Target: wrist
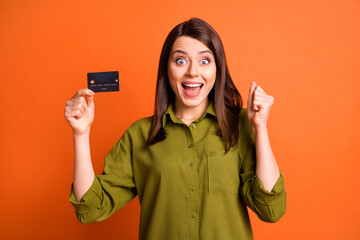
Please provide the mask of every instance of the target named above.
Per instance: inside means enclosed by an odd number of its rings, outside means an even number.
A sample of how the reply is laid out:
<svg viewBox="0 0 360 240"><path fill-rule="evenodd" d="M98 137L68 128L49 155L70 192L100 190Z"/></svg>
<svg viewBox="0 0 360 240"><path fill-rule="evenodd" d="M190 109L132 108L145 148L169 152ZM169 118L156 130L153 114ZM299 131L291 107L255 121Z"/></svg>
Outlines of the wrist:
<svg viewBox="0 0 360 240"><path fill-rule="evenodd" d="M82 132L75 132L74 130L73 134L73 138L76 139L89 138L90 134L90 126L88 129Z"/></svg>
<svg viewBox="0 0 360 240"><path fill-rule="evenodd" d="M250 126L252 127L252 131L255 137L257 137L257 136L262 134L265 133L267 134L267 127L266 123L263 123L265 124L255 125Z"/></svg>

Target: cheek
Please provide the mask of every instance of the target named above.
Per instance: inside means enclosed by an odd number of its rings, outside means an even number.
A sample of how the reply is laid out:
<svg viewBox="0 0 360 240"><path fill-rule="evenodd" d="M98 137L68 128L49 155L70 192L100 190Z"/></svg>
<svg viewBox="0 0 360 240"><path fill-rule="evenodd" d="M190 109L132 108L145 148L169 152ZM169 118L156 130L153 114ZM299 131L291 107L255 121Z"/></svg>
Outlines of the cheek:
<svg viewBox="0 0 360 240"><path fill-rule="evenodd" d="M170 79L171 77L172 81L176 81L180 80L183 74L182 71L184 71L180 68L176 67L171 64L168 67L168 75Z"/></svg>
<svg viewBox="0 0 360 240"><path fill-rule="evenodd" d="M169 69L168 72L168 77L170 85L170 86L174 93L177 93L177 78L173 71L169 68L167 69Z"/></svg>
<svg viewBox="0 0 360 240"><path fill-rule="evenodd" d="M175 92L178 92L176 91L177 87L176 81L172 80L174 79L169 78L169 82L172 90Z"/></svg>
<svg viewBox="0 0 360 240"><path fill-rule="evenodd" d="M168 66L167 75L170 81L171 81L171 80L173 77L172 70L170 66Z"/></svg>
<svg viewBox="0 0 360 240"><path fill-rule="evenodd" d="M203 74L204 78L209 82L214 82L216 78L216 67L215 69L211 68L209 69L207 69Z"/></svg>

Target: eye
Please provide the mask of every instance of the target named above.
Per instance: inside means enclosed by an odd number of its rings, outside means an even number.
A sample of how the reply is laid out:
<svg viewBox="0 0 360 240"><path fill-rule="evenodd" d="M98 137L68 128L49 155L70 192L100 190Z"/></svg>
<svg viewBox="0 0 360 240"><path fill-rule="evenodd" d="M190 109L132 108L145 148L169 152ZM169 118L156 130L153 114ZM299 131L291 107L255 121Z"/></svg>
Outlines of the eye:
<svg viewBox="0 0 360 240"><path fill-rule="evenodd" d="M176 63L179 64L184 64L187 62L182 58L178 58L180 59L176 59Z"/></svg>
<svg viewBox="0 0 360 240"><path fill-rule="evenodd" d="M206 65L210 63L211 62L207 59L202 59L200 62L201 64Z"/></svg>

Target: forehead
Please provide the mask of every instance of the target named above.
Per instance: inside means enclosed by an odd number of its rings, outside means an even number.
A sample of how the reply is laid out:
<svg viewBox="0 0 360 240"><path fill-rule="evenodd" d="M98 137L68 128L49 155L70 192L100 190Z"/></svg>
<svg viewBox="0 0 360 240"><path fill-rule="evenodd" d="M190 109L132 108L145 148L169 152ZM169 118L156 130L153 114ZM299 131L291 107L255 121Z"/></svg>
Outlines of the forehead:
<svg viewBox="0 0 360 240"><path fill-rule="evenodd" d="M194 38L187 36L182 36L178 38L177 38L174 43L172 47L172 51L170 52L173 52L177 50L184 50L190 53L191 52L196 52L205 50L209 50L211 53L211 51L205 44L198 40Z"/></svg>

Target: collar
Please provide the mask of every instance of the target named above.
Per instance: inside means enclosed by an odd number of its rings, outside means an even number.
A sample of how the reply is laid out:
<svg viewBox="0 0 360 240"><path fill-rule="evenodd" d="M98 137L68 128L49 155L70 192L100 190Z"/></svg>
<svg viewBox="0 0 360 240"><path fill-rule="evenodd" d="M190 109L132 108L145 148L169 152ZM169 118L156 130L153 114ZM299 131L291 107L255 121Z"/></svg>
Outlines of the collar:
<svg viewBox="0 0 360 240"><path fill-rule="evenodd" d="M175 123L182 124L184 124L180 119L176 118L174 113L173 110L173 103L171 103L168 107L166 111L163 116L162 121L162 127L166 127L165 126L168 120L170 120ZM216 118L216 114L213 102L212 100L209 105L207 107L204 113L200 118L193 122L198 122L208 115L212 116Z"/></svg>

